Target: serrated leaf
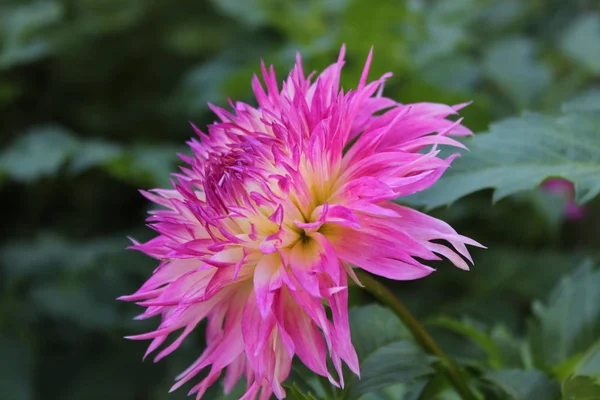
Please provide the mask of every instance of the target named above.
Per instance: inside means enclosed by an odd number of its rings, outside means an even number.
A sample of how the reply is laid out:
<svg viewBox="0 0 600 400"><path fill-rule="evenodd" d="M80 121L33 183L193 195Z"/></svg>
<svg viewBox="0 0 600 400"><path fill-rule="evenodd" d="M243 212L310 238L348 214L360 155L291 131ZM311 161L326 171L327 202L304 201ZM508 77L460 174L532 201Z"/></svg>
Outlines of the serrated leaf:
<svg viewBox="0 0 600 400"><path fill-rule="evenodd" d="M594 345L600 335L600 271L592 269L592 264L587 262L573 274L563 279L551 295L546 306L538 302L534 304L534 311L535 319L531 322L529 332L529 339L534 361L539 368L549 368L565 362L581 353L582 354Z"/></svg>
<svg viewBox="0 0 600 400"><path fill-rule="evenodd" d="M560 41L560 45L565 54L592 72L596 73L600 73L600 18L598 14L590 13L576 18L566 29Z"/></svg>
<svg viewBox="0 0 600 400"><path fill-rule="evenodd" d="M400 200L416 205L422 205L429 209L451 203L463 196L487 188L495 189L493 200L496 201L515 193L536 188L547 178L560 177L574 182L577 202L581 203L588 202L600 192L600 116L592 113L569 113L554 118L532 113L527 113L519 118L512 118L492 125L489 133L478 134L464 141L470 151L462 154L440 180L430 188L424 191Z"/></svg>
<svg viewBox="0 0 600 400"><path fill-rule="evenodd" d="M349 315L351 327L352 341L360 359L365 358L375 350L391 343L404 339L410 338L410 334L395 314L388 309L372 303L372 305L351 308Z"/></svg>
<svg viewBox="0 0 600 400"><path fill-rule="evenodd" d="M513 101L517 106L522 107L529 105L541 92L545 88L550 84L552 76L551 70L544 64L536 60L536 49L533 41L523 38L511 38L494 43L486 49L483 66L486 76L499 86Z"/></svg>
<svg viewBox="0 0 600 400"><path fill-rule="evenodd" d="M422 351L417 345L410 341L408 332L397 317L389 310L377 305L353 308L350 312L352 339L361 362L361 376L360 380L355 377L350 378L345 391L348 399L356 399L365 394L396 384L413 380L433 373L434 369L430 365L433 359Z"/></svg>
<svg viewBox="0 0 600 400"><path fill-rule="evenodd" d="M573 376L562 383L562 395L563 400L600 400L600 383L598 380L588 376Z"/></svg>
<svg viewBox="0 0 600 400"><path fill-rule="evenodd" d="M432 358L426 354L412 342L408 341L401 341L392 343L377 349L366 358L362 360L361 367L362 372L360 380L353 380L348 387L348 400L358 399L362 395L371 392L396 384L413 380L417 378L432 374L436 371L430 365Z"/></svg>
<svg viewBox="0 0 600 400"><path fill-rule="evenodd" d="M449 317L440 317L430 321L428 324L444 327L455 333L466 337L471 340L485 352L488 358L490 365L497 368L502 364L500 350L493 338L474 323L474 321L465 318L461 320L454 319Z"/></svg>
<svg viewBox="0 0 600 400"><path fill-rule="evenodd" d="M59 169L75 152L79 144L76 138L65 128L58 126L41 126L30 130L17 139L9 148L0 155L0 170L16 181L23 182L30 182L36 179L54 175Z"/></svg>
<svg viewBox="0 0 600 400"><path fill-rule="evenodd" d="M560 397L560 390L558 384L551 380L542 372L534 370L499 370L489 372L483 378L493 383L505 392L509 400L558 400Z"/></svg>

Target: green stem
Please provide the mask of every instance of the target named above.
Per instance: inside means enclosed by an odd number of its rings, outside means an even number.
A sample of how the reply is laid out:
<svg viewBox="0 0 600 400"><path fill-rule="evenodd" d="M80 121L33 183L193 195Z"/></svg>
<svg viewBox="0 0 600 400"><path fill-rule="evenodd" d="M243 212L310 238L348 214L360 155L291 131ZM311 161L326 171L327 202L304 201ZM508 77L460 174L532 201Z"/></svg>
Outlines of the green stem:
<svg viewBox="0 0 600 400"><path fill-rule="evenodd" d="M439 364L440 368L447 378L454 387L463 400L477 400L477 397L472 393L465 380L461 371L454 361L446 355L429 334L422 325L410 312L400 300L386 287L381 283L366 273L359 270L355 270L356 274L366 290L381 302L390 307L410 331L416 340L426 352L437 357L441 361Z"/></svg>

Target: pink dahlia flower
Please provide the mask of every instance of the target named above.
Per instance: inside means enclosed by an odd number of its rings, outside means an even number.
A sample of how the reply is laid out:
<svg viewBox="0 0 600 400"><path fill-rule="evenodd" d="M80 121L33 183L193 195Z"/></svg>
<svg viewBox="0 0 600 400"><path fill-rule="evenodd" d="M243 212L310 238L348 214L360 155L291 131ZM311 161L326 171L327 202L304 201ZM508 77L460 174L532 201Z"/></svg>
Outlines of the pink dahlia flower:
<svg viewBox="0 0 600 400"><path fill-rule="evenodd" d="M176 389L207 369L203 379L190 390L199 398L223 373L226 392L244 375L248 387L243 399L268 398L273 394L280 399L286 396L282 383L288 375L295 356L316 374L327 377L333 385L343 386L342 362L359 375L359 363L351 341L348 317L348 277L357 280L352 268L360 268L380 276L397 280L419 279L434 271L421 261L439 259L441 254L463 270L469 268L463 257L471 261L466 244L479 245L474 241L458 234L446 223L390 201L429 188L450 165L455 156L445 159L438 157L437 145L463 146L450 135L464 136L472 133L458 121L445 119L463 107L428 103L404 105L382 96L383 83L391 74L367 83L371 53L356 89L345 91L338 86L345 55L343 47L338 60L314 79L304 75L300 58L280 89L273 68L261 67L266 90L255 75L251 83L259 107L233 102L230 111L210 105L220 121L208 126L208 136L194 127L200 139L188 142L194 155L181 157L189 165L176 174L172 189L156 189L142 194L164 208L151 212L148 222L159 235L147 242L132 247L161 261L159 267L135 294L121 298L148 308L139 319L161 315L161 323L155 331L130 338L152 340L146 355L160 347L171 333L179 332L177 338L156 355L156 361L172 353L203 319L207 319L205 350L191 366L177 377ZM326 357L330 358L335 372L328 369Z"/></svg>
<svg viewBox="0 0 600 400"><path fill-rule="evenodd" d="M573 221L581 219L585 214L585 207L577 205L575 201L575 191L574 184L566 179L558 178L552 178L543 182L541 186L544 191L562 196L565 202L564 210L564 214L567 219Z"/></svg>

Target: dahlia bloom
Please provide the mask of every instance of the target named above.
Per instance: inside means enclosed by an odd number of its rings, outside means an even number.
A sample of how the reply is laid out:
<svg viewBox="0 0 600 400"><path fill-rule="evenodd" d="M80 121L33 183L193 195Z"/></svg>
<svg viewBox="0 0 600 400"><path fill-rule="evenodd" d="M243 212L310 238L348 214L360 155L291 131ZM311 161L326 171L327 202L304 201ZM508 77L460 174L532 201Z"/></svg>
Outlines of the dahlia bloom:
<svg viewBox="0 0 600 400"><path fill-rule="evenodd" d="M573 221L581 219L585 213L585 207L577 205L575 201L575 191L574 184L566 179L558 178L552 178L543 182L541 186L544 191L551 193L560 195L565 200L564 211L564 216L569 220Z"/></svg>
<svg viewBox="0 0 600 400"><path fill-rule="evenodd" d="M352 268L361 268L376 275L397 280L410 280L425 277L434 270L422 262L446 257L459 268L469 269L465 259L472 262L465 244L478 245L475 241L460 235L446 223L390 201L431 187L456 157L438 158L437 145L463 146L450 135L464 136L472 133L458 121L445 119L464 107L429 103L404 105L382 96L383 83L391 74L367 83L371 52L356 89L345 91L338 86L345 55L343 47L338 60L315 78L305 76L300 58L280 89L273 68L261 67L266 90L255 75L251 84L259 106L231 102L231 111L209 105L220 120L209 126L207 135L193 127L200 138L189 141L193 156L180 156L189 165L174 175L173 188L142 192L148 199L164 208L150 212L149 224L159 235L144 244L134 242L133 248L161 261L156 271L136 293L120 298L147 307L140 319L161 315L161 323L155 331L129 338L151 341L146 356L160 347L169 335L181 330L175 340L156 355L156 362L174 351L202 320L206 319L206 349L192 365L178 376L173 391L206 370L201 380L189 392L199 398L224 372L224 388L229 392L243 375L248 385L243 399L285 398L283 385L295 356L310 369L337 386L343 386L342 362L359 375L359 363L351 341L348 317L348 279L357 280ZM328 369L328 356L333 370Z"/></svg>

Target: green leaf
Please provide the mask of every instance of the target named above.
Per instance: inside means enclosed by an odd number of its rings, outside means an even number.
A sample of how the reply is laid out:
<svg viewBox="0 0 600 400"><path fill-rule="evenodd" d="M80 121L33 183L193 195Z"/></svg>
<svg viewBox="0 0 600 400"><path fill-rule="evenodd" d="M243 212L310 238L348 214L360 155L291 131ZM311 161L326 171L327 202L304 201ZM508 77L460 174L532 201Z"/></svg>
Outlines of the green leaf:
<svg viewBox="0 0 600 400"><path fill-rule="evenodd" d="M409 337L406 329L392 312L377 305L371 305L365 307L353 308L350 312L352 338L361 362L361 376L360 380L355 377L350 378L345 391L348 399L352 400L371 392L400 383L412 381L418 378L432 374L434 370L430 365L433 359L425 353L412 342L405 338Z"/></svg>
<svg viewBox="0 0 600 400"><path fill-rule="evenodd" d="M576 370L577 374L593 376L600 377L600 341L597 341L597 344L588 350L588 351L581 359L578 365Z"/></svg>
<svg viewBox="0 0 600 400"><path fill-rule="evenodd" d="M177 90L176 105L184 109L187 115L192 115L206 109L206 102L217 102L226 97L223 89L227 80L231 74L235 72L237 66L235 57L226 54L219 57L215 57L211 60L187 71L182 80L182 82Z"/></svg>
<svg viewBox="0 0 600 400"><path fill-rule="evenodd" d="M76 138L67 130L59 126L41 126L30 130L18 139L4 152L0 156L0 170L16 181L23 182L30 182L36 179L56 174L60 168L75 152L79 144Z"/></svg>
<svg viewBox="0 0 600 400"><path fill-rule="evenodd" d="M118 157L123 154L123 148L116 144L101 140L94 139L83 142L71 161L68 169L74 174L82 172L90 168L98 166L107 166Z"/></svg>
<svg viewBox="0 0 600 400"><path fill-rule="evenodd" d="M564 112L600 112L600 89L591 89L573 98L565 103L562 108Z"/></svg>
<svg viewBox="0 0 600 400"><path fill-rule="evenodd" d="M414 48L414 57L417 67L421 68L429 64L434 64L436 59L449 55L453 49L460 45L461 42L465 40L466 35L463 29L460 27L437 22L433 22L427 28L427 35L424 41Z"/></svg>
<svg viewBox="0 0 600 400"><path fill-rule="evenodd" d="M267 13L268 7L265 7L262 1L256 0L241 2L233 0L222 0L218 1L212 0L211 3L213 3L216 8L224 14L233 18L240 22L252 27L257 27L263 25L267 20Z"/></svg>
<svg viewBox="0 0 600 400"><path fill-rule="evenodd" d="M0 261L6 266L4 270L6 281L18 280L38 275L45 275L56 276L63 271L72 272L80 272L97 268L100 260L107 255L122 253L127 243L125 237L105 238L98 238L88 241L70 241L63 237L48 233L41 233L35 239L10 242L0 247ZM65 257L66 253L70 257Z"/></svg>
<svg viewBox="0 0 600 400"><path fill-rule="evenodd" d="M565 379L570 376L575 375L586 375L600 377L600 339L584 353L578 353L553 368L552 371L555 377L559 379Z"/></svg>
<svg viewBox="0 0 600 400"><path fill-rule="evenodd" d="M528 4L518 0L502 0L504 1L488 2L483 3L488 6L478 16L478 20L486 29L497 30L501 30L521 19L527 14L527 10Z"/></svg>
<svg viewBox="0 0 600 400"><path fill-rule="evenodd" d="M562 383L562 395L563 400L600 400L600 383L598 380L588 376L573 376Z"/></svg>
<svg viewBox="0 0 600 400"><path fill-rule="evenodd" d="M410 382L398 384L384 388L375 392L371 392L360 397L360 400L395 400L399 399L406 400L424 400L424 391L425 387L430 380L428 377L424 379L420 379Z"/></svg>
<svg viewBox="0 0 600 400"><path fill-rule="evenodd" d="M422 34L416 39L411 40L412 56L415 65L419 70L430 65L438 64L442 65L446 64L444 57L458 54L458 48L468 42L470 38L468 25L472 20L482 9L482 2L475 0L458 0L450 2L437 1L427 3L424 15L425 21L422 28ZM476 72L472 68L469 72Z"/></svg>
<svg viewBox="0 0 600 400"><path fill-rule="evenodd" d="M33 375L33 355L30 349L18 341L11 338L0 336L0 373L0 398L10 400L28 400L33 399L32 381Z"/></svg>
<svg viewBox="0 0 600 400"><path fill-rule="evenodd" d="M489 372L484 378L501 388L506 394L510 400L558 400L560 397L560 390L558 384L549 379L546 375L539 371L533 370L498 370Z"/></svg>
<svg viewBox="0 0 600 400"><path fill-rule="evenodd" d="M462 55L460 56L453 55L436 60L426 65L421 72L424 78L427 82L442 88L453 89L451 90L462 91L472 89L481 79L481 72L476 63L471 59Z"/></svg>
<svg viewBox="0 0 600 400"><path fill-rule="evenodd" d="M365 358L376 350L386 345L403 339L407 339L411 337L409 332L394 313L388 309L373 303L372 305L351 308L349 314L351 329L352 341L360 359Z"/></svg>
<svg viewBox="0 0 600 400"><path fill-rule="evenodd" d="M317 397L316 397L310 392L305 393L300 390L296 384L292 384L292 385L288 387L288 389L286 393L286 398L290 399L291 400L317 400Z"/></svg>
<svg viewBox="0 0 600 400"><path fill-rule="evenodd" d="M325 391L333 390L335 388L325 379L317 375L298 360L296 359L293 364L290 374L283 384L285 388L289 390L287 396L299 399L314 398L326 398Z"/></svg>
<svg viewBox="0 0 600 400"><path fill-rule="evenodd" d="M534 311L535 319L531 322L529 332L529 339L534 361L539 368L549 368L565 362L571 358L585 352L596 343L600 334L600 271L592 269L592 262L587 262L570 276L563 279L551 295L546 306L538 302L534 303ZM563 375L569 371L562 371ZM571 367L575 368L577 364Z"/></svg>
<svg viewBox="0 0 600 400"><path fill-rule="evenodd" d="M567 379L567 377L574 375L583 375L592 376L600 378L600 339L584 353L577 353L562 363L554 367L552 371L555 377L559 379Z"/></svg>
<svg viewBox="0 0 600 400"><path fill-rule="evenodd" d="M435 371L430 365L432 358L428 356L412 342L408 341L399 341L379 348L372 353L366 358L361 361L361 379L352 381L349 385L348 390L348 400L358 399L361 395L399 383L410 381L420 377L433 374Z"/></svg>
<svg viewBox="0 0 600 400"><path fill-rule="evenodd" d="M72 321L88 329L103 329L110 328L116 325L118 321L115 307L106 299L100 301L92 297L81 284L75 287L55 284L49 284L37 287L31 294L31 299L33 303L38 311L58 320L67 320Z"/></svg>
<svg viewBox="0 0 600 400"><path fill-rule="evenodd" d="M7 68L20 64L34 61L48 54L52 47L49 36L42 34L44 30L61 20L63 13L61 3L54 1L39 1L17 7L4 9L0 8L0 36L3 45L0 54L0 69Z"/></svg>
<svg viewBox="0 0 600 400"><path fill-rule="evenodd" d="M492 125L489 133L478 134L464 141L470 151L454 161L453 165L437 183L427 190L401 200L416 205L422 205L429 209L451 203L463 196L487 188L495 189L493 197L494 202L515 193L536 188L547 178L560 177L574 182L577 202L581 203L589 201L600 192L600 116L592 113L568 113L555 118L532 113L527 113L521 117L508 119Z"/></svg>
<svg viewBox="0 0 600 400"><path fill-rule="evenodd" d="M486 76L499 86L512 100L517 106L522 107L529 105L551 82L552 72L546 65L536 60L535 55L536 49L533 41L523 38L511 38L494 43L486 49L483 66Z"/></svg>
<svg viewBox="0 0 600 400"><path fill-rule="evenodd" d="M70 30L84 36L89 35L98 35L103 34L107 36L123 31L134 26L149 11L145 9L143 0L130 0L126 1L112 0L103 0L100 8L96 0L78 0L75 5L70 6L77 12L78 18L71 23Z"/></svg>
<svg viewBox="0 0 600 400"><path fill-rule="evenodd" d="M580 16L571 23L563 33L560 41L560 45L564 53L593 73L600 73L600 18L598 14L590 13Z"/></svg>
<svg viewBox="0 0 600 400"><path fill-rule="evenodd" d="M428 325L434 325L443 327L455 333L466 337L470 339L485 352L491 366L498 369L502 364L501 350L492 337L477 326L475 324L472 320L465 318L462 320L458 320L448 317L439 317L428 322Z"/></svg>
<svg viewBox="0 0 600 400"><path fill-rule="evenodd" d="M485 272L472 277L469 282L478 297L487 297L494 293L504 296L522 299L528 303L538 298L546 296L558 283L565 274L574 272L585 259L585 255L577 253L569 253L548 249L541 251L536 249L518 248L502 245L496 245L478 255L477 263Z"/></svg>
<svg viewBox="0 0 600 400"><path fill-rule="evenodd" d="M119 156L109 162L107 167L109 172L119 178L138 184L149 186L167 186L171 177L171 173L175 171L175 165L178 159L177 154L179 149L172 146L146 145L139 145L129 149Z"/></svg>
<svg viewBox="0 0 600 400"><path fill-rule="evenodd" d="M15 141L7 150L0 154L0 171L15 181L28 183L36 179L55 175L63 165L68 164L68 171L72 174L79 174L92 167L101 167L116 177L140 185L168 185L171 173L175 170L175 165L178 159L177 153L180 149L174 146L162 144L146 145L135 145L125 148L117 144L100 139L78 140L69 130L57 125L49 125L33 128Z"/></svg>

